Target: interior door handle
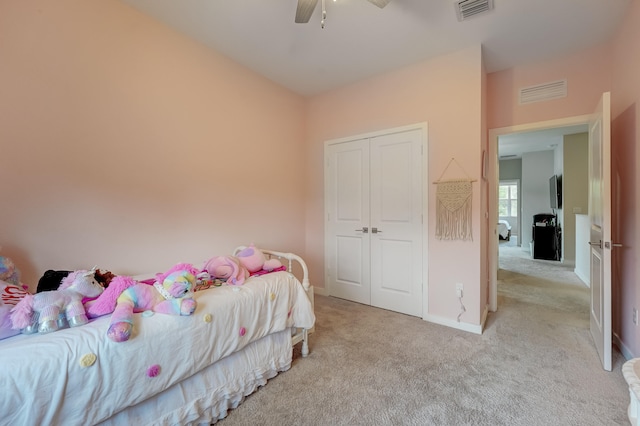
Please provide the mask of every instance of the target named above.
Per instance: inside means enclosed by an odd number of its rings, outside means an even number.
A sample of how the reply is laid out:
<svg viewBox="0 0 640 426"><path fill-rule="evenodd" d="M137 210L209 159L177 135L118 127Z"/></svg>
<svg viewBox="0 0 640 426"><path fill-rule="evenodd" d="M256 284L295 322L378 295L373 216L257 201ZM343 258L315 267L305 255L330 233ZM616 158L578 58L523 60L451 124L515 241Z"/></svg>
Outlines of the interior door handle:
<svg viewBox="0 0 640 426"><path fill-rule="evenodd" d="M609 249L615 247L621 247L624 245L617 243L615 243L605 242L605 248Z"/></svg>
<svg viewBox="0 0 640 426"><path fill-rule="evenodd" d="M597 242L591 242L591 240L588 244L591 246L596 246L600 248L602 248L602 242L601 240Z"/></svg>
<svg viewBox="0 0 640 426"><path fill-rule="evenodd" d="M376 227L372 227L372 230L371 231L373 234L382 233L382 231L377 229Z"/></svg>
<svg viewBox="0 0 640 426"><path fill-rule="evenodd" d="M368 227L363 227L360 229L356 229L355 231L359 232L368 233Z"/></svg>

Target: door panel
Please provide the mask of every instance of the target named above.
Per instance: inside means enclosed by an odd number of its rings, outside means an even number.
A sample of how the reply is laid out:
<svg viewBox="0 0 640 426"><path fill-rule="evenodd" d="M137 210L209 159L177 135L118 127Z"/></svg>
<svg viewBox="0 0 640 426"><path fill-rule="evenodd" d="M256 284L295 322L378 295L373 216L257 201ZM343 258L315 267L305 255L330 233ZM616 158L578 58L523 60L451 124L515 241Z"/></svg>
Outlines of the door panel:
<svg viewBox="0 0 640 426"><path fill-rule="evenodd" d="M327 263L326 281L331 295L370 305L370 270L369 233L361 230L369 226L369 141L365 139L328 146L325 155L327 159L326 197L327 221L326 253Z"/></svg>
<svg viewBox="0 0 640 426"><path fill-rule="evenodd" d="M370 169L371 179L371 305L415 316L422 316L422 147L420 130L415 130L372 138L370 147L371 165Z"/></svg>
<svg viewBox="0 0 640 426"><path fill-rule="evenodd" d="M368 151L365 147L356 147L354 149L337 152L335 160L336 185L335 187L337 200L336 209L336 220L340 223L358 222L363 220L368 212L362 210L366 208L363 203L364 191L367 185L366 181L368 178L365 173Z"/></svg>
<svg viewBox="0 0 640 426"><path fill-rule="evenodd" d="M382 295L397 294L401 297L406 295L410 296L411 292L412 270L411 266L412 260L412 244L409 242L379 238L379 248L381 256L377 260L380 265L380 287L378 290Z"/></svg>
<svg viewBox="0 0 640 426"><path fill-rule="evenodd" d="M338 281L352 285L359 285L362 281L362 270L360 266L362 263L362 253L366 251L363 246L363 238L358 238L341 236L337 236L336 240L337 248L336 277Z"/></svg>
<svg viewBox="0 0 640 426"><path fill-rule="evenodd" d="M589 125L589 145L590 149L589 172L590 255L590 279L591 285L590 330L604 369L610 371L612 370L611 293L611 183L610 158L610 93L604 93Z"/></svg>
<svg viewBox="0 0 640 426"><path fill-rule="evenodd" d="M325 152L326 160L325 199L327 212L326 251L327 265L326 280L330 295L411 315L422 316L422 160L422 133L419 129L327 145Z"/></svg>

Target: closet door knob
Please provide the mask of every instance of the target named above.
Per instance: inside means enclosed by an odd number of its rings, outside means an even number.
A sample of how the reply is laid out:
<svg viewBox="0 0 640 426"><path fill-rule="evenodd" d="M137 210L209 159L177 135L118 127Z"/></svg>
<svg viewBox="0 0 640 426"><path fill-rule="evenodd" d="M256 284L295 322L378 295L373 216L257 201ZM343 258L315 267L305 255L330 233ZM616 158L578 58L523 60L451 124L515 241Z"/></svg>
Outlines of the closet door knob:
<svg viewBox="0 0 640 426"><path fill-rule="evenodd" d="M382 231L377 229L376 227L372 227L372 232L373 234L382 233Z"/></svg>
<svg viewBox="0 0 640 426"><path fill-rule="evenodd" d="M362 227L361 229L357 229L354 231L359 232L368 233L368 227Z"/></svg>

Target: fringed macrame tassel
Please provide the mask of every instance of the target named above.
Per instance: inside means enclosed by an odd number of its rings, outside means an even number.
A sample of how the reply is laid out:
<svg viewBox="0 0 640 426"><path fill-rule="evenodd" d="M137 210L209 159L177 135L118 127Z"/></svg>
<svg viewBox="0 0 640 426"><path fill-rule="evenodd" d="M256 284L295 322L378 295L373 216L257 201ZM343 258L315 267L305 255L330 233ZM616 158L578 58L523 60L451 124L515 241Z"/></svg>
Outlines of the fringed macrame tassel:
<svg viewBox="0 0 640 426"><path fill-rule="evenodd" d="M472 240L472 189L471 180L467 179L461 180L452 180L440 181L437 186L436 203L436 238L448 240Z"/></svg>

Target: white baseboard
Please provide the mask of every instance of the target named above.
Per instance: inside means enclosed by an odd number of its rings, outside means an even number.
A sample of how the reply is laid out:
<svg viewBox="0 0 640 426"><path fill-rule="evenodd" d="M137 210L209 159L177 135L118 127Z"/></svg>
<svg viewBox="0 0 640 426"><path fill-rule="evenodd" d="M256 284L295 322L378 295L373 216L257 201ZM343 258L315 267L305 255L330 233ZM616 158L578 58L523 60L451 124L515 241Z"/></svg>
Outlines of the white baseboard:
<svg viewBox="0 0 640 426"><path fill-rule="evenodd" d="M426 321L456 329L469 332L476 334L482 334L483 325L475 325L457 321L446 318L441 317L432 315L426 315L422 318Z"/></svg>
<svg viewBox="0 0 640 426"><path fill-rule="evenodd" d="M612 333L612 336L613 344L617 346L622 354L626 360L629 360L635 358L634 354L631 351L619 338L619 337L616 333Z"/></svg>
<svg viewBox="0 0 640 426"><path fill-rule="evenodd" d="M328 289L324 288L316 287L314 287L314 294L317 294L323 296L329 296L329 294Z"/></svg>
<svg viewBox="0 0 640 426"><path fill-rule="evenodd" d="M584 275L583 271L576 268L575 270L574 268L574 272L583 283L588 287L590 287L589 281L589 277Z"/></svg>
<svg viewBox="0 0 640 426"><path fill-rule="evenodd" d="M481 325L476 325L470 324L432 315L427 315L422 318L426 321L456 329L469 332L476 334L482 334L490 306L486 305L482 316ZM313 286L314 294L324 296L329 296L328 289Z"/></svg>

